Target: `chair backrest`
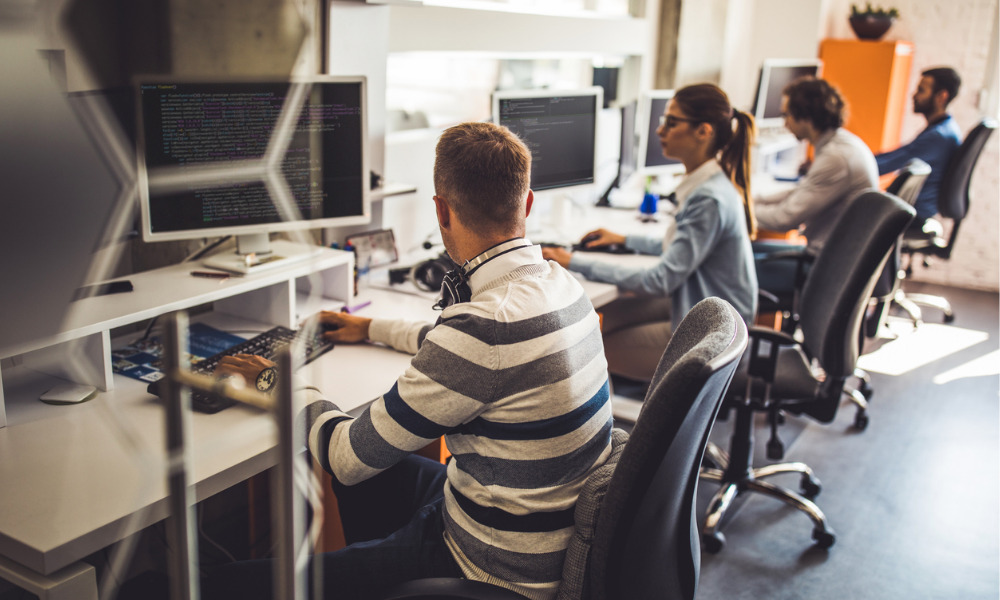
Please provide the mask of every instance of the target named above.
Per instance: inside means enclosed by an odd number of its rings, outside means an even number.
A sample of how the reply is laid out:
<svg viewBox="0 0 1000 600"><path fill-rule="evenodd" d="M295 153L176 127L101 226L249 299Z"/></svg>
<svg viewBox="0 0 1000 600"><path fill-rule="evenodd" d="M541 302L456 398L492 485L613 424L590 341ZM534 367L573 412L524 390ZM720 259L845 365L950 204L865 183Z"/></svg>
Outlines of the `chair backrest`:
<svg viewBox="0 0 1000 600"><path fill-rule="evenodd" d="M969 189L973 170L977 162L982 150L990 136L997 127L997 122L992 119L983 119L971 130L959 148L949 161L947 169L942 178L938 199L938 211L942 216L954 220L956 225L963 219L967 213L969 205Z"/></svg>
<svg viewBox="0 0 1000 600"><path fill-rule="evenodd" d="M818 359L827 374L827 381L833 384L853 373L859 353L857 338L862 318L877 277L881 271L891 249L914 216L914 209L895 196L873 190L859 195L842 214L816 259L803 289L799 311L799 323L803 337L802 346L810 357Z"/></svg>
<svg viewBox="0 0 1000 600"><path fill-rule="evenodd" d="M904 166L886 189L886 193L895 195L912 207L915 203L917 198L920 193L927 178L931 173L931 167L923 160L914 158ZM895 293L899 283L899 272L901 264L901 244L897 243L893 248L879 277L872 292L872 297L883 301Z"/></svg>
<svg viewBox="0 0 1000 600"><path fill-rule="evenodd" d="M916 200L920 193L927 177L931 174L932 169L929 164L917 157L907 162L898 172L896 176L886 189L886 193L895 195L911 206L915 204Z"/></svg>
<svg viewBox="0 0 1000 600"><path fill-rule="evenodd" d="M619 459L598 514L589 562L586 599L599 599L694 598L700 566L700 539L695 518L695 494L702 457L717 413L747 343L747 329L740 316L730 304L714 296L698 303L677 326L656 370L640 414Z"/></svg>

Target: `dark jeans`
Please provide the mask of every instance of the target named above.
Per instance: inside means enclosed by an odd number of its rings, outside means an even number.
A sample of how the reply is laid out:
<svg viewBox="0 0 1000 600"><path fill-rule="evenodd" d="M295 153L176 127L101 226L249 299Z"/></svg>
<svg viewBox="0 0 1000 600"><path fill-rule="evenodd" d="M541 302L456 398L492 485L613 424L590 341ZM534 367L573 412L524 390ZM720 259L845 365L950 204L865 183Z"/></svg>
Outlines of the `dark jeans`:
<svg viewBox="0 0 1000 600"><path fill-rule="evenodd" d="M763 260L767 255L776 252L786 252L805 251L805 246L785 242L769 241L754 241L752 246L755 259L758 283L759 288L777 296L784 302L790 302L796 287L796 282L799 265L799 260L794 258ZM811 263L804 263L804 274L808 272Z"/></svg>
<svg viewBox="0 0 1000 600"><path fill-rule="evenodd" d="M374 598L395 584L423 577L459 577L463 574L443 542L443 488L446 477L444 465L419 456L410 456L391 468L371 479L354 486L343 486L334 479L333 487L337 497L348 546L341 550L315 556L309 570L310 596L321 586L323 598L359 599ZM272 599L272 581L273 559L232 563L220 568L203 582L202 599Z"/></svg>

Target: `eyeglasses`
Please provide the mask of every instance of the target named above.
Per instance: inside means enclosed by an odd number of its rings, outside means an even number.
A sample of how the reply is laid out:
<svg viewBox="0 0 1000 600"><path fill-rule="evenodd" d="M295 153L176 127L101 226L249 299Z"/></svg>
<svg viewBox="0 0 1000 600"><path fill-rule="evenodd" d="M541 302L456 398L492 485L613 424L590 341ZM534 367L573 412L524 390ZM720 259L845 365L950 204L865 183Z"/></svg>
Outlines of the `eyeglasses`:
<svg viewBox="0 0 1000 600"><path fill-rule="evenodd" d="M698 123L702 121L694 119L679 117L671 115L661 115L659 118L659 126L667 129L671 129L683 122L690 123Z"/></svg>

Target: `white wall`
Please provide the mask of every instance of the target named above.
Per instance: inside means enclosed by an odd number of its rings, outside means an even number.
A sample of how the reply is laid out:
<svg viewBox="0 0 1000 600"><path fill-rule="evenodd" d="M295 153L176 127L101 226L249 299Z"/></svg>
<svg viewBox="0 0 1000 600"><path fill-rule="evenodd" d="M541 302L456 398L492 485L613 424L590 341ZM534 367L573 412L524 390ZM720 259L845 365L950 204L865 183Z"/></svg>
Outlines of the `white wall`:
<svg viewBox="0 0 1000 600"><path fill-rule="evenodd" d="M990 111L996 119L997 79L996 75L998 0L895 0L891 3L900 11L901 16L884 39L913 41L915 49L911 88L915 87L921 71L934 66L950 65L962 75L963 83L959 94L950 106L950 110L964 132L970 130L983 115ZM930 269L916 268L912 279L969 288L995 291L1000 290L1000 221L999 136L995 134L986 146L973 176L970 212L962 225L954 253L950 261L937 261ZM828 0L825 36L839 38L853 37L847 21L852 0ZM926 124L923 118L908 112L904 120L902 138L911 140Z"/></svg>

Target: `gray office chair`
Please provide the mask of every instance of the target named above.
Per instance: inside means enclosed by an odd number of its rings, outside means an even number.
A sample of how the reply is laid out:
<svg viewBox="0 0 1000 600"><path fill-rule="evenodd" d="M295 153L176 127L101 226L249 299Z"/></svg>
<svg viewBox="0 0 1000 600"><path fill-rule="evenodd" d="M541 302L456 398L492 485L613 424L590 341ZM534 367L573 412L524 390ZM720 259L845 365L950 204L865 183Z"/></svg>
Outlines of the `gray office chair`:
<svg viewBox="0 0 1000 600"><path fill-rule="evenodd" d="M920 309L911 301L907 299L900 286L901 258L901 246L903 242L901 237L893 248L872 293L873 308L865 323L864 333L867 338L875 337L891 305L896 304L909 315L915 326L920 322ZM915 203L927 178L931 173L931 167L925 162L919 159L912 159L900 170L885 192L895 195L912 207Z"/></svg>
<svg viewBox="0 0 1000 600"><path fill-rule="evenodd" d="M813 265L801 294L798 329L801 340L772 329L752 327L749 351L743 358L726 403L735 414L729 452L712 446L707 456L716 466L703 469L702 478L721 483L709 506L702 533L703 546L707 552L719 552L725 543L721 525L735 499L744 492L758 492L780 500L806 513L814 523L813 538L820 547L829 548L836 540L823 512L809 499L820 493L820 484L809 467L799 462L772 464L757 468L753 467L754 415L758 412L768 413L773 438L768 442L768 458L782 459L785 449L776 435L780 413L807 415L825 424L834 420L849 379L853 376L859 353L858 334L871 291L891 249L914 215L914 209L893 195L871 190L854 200L839 220ZM802 495L763 480L781 473L800 473Z"/></svg>
<svg viewBox="0 0 1000 600"><path fill-rule="evenodd" d="M909 259L905 270L908 277L912 273L913 260L919 255L924 266L929 266L928 257L950 260L961 224L968 211L970 202L970 187L973 170L984 146L997 127L997 120L983 118L968 134L960 147L952 157L942 179L938 199L938 212L942 217L953 220L951 230L946 239L940 223L931 218L919 231L909 231L904 235L902 251ZM954 318L954 313L948 300L940 296L910 293L905 295L906 300L916 306L921 305L942 310L944 323L951 323Z"/></svg>
<svg viewBox="0 0 1000 600"><path fill-rule="evenodd" d="M576 530L567 553L558 600L604 600L665 598L691 600L695 595L700 567L699 537L695 517L695 495L700 465L712 426L747 342L746 325L732 306L719 298L709 298L697 304L679 324L661 358L630 437L616 429L613 459L590 476L575 509ZM510 599L522 596L479 582L445 578L411 581L384 595L385 600L424 598Z"/></svg>

